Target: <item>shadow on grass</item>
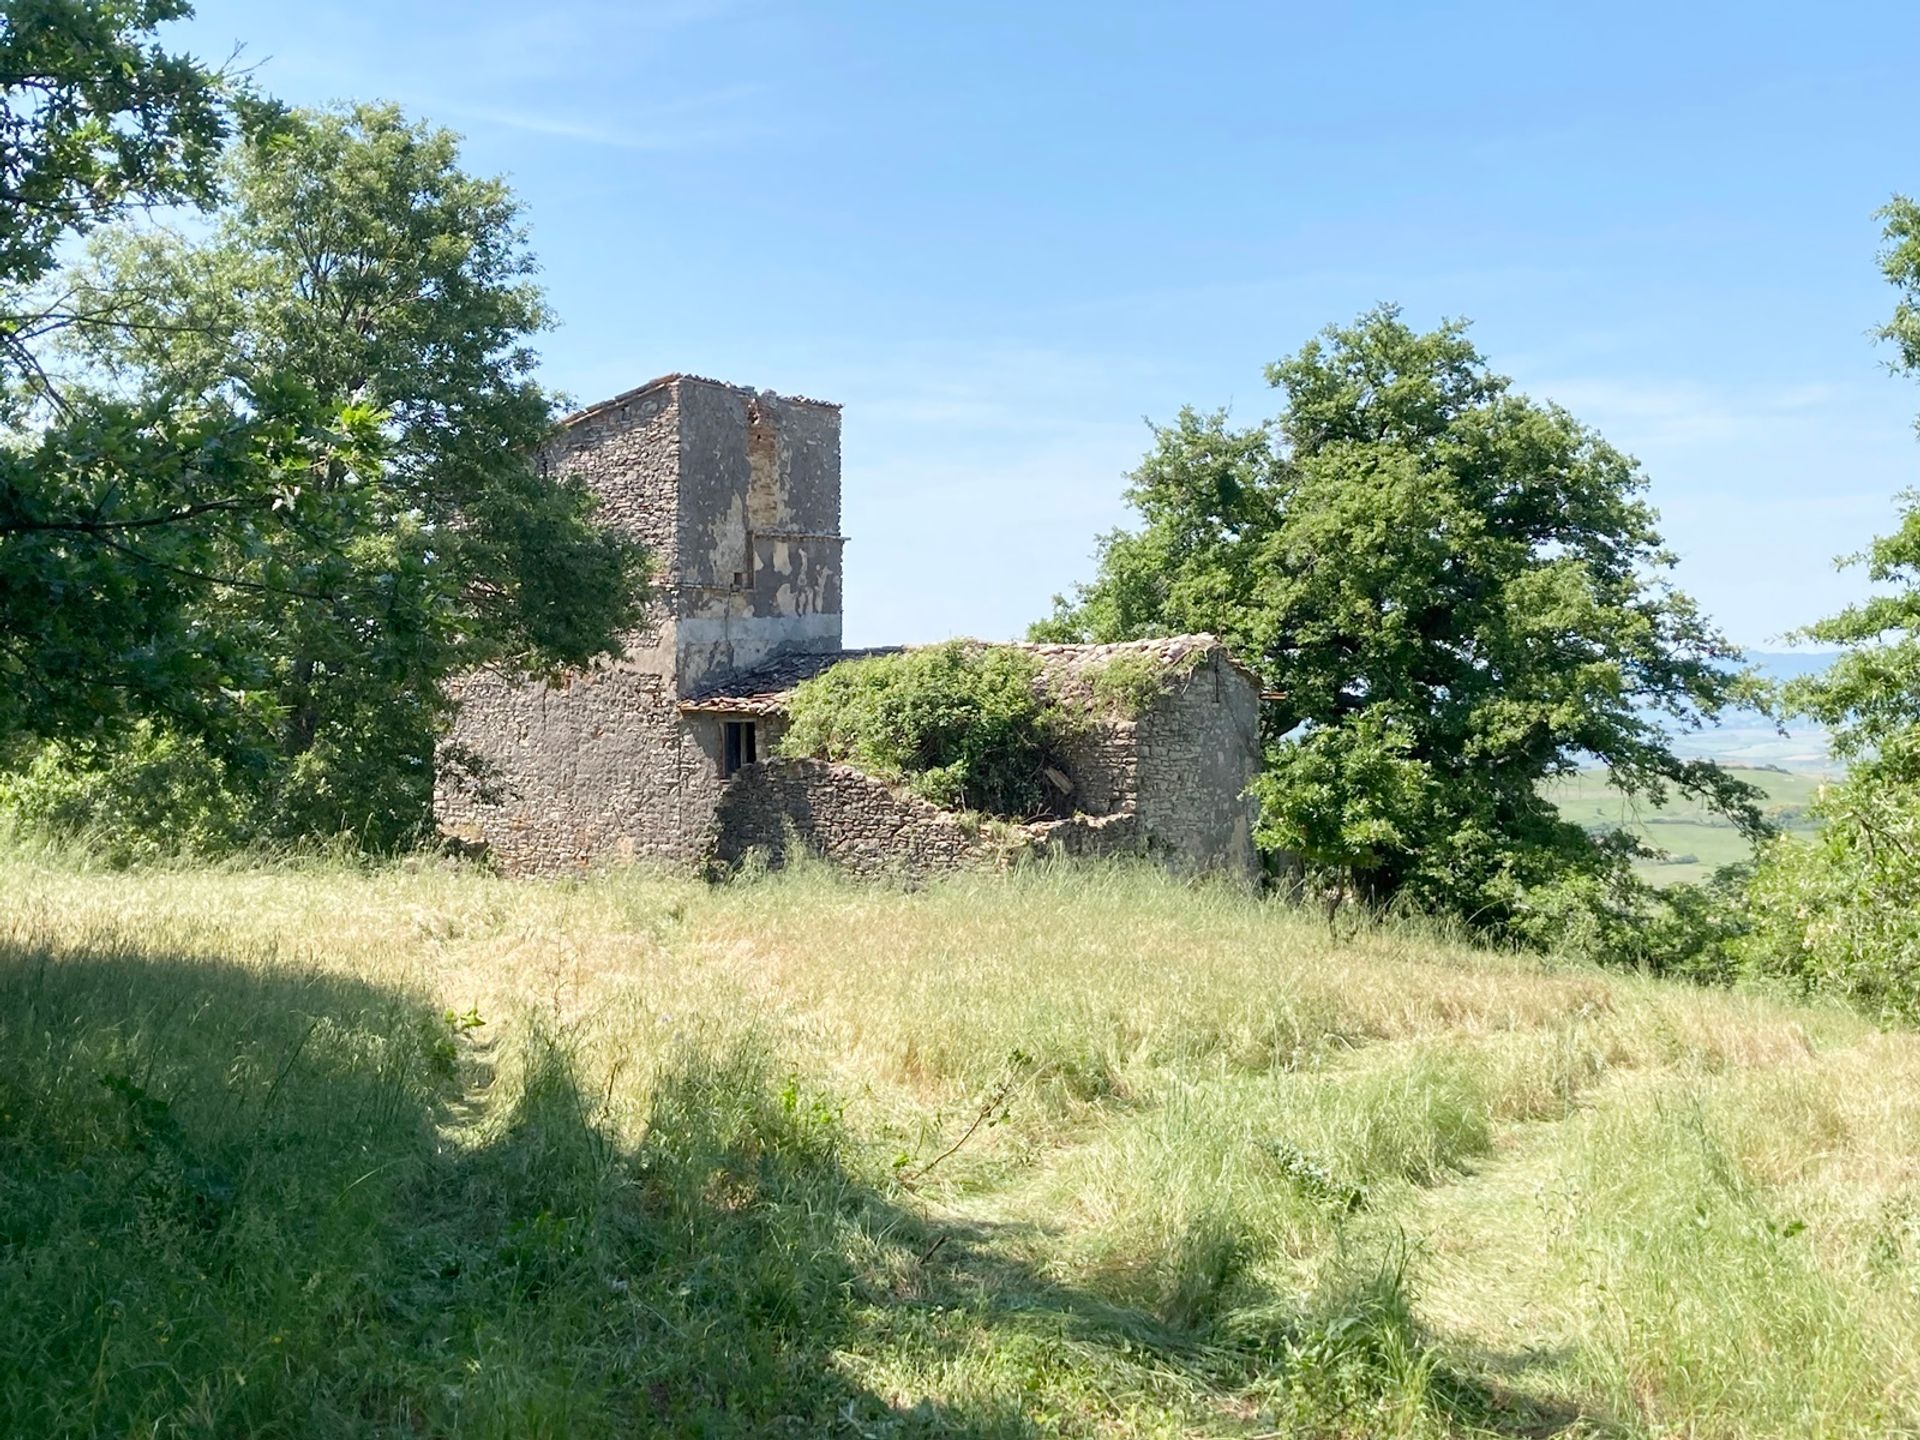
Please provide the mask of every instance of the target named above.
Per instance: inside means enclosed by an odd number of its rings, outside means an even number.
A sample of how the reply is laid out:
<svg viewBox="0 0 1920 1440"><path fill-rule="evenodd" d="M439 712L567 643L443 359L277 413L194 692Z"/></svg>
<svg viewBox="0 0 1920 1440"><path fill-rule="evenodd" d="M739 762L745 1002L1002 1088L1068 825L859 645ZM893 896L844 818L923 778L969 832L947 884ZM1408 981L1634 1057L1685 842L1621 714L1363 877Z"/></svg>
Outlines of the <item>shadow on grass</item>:
<svg viewBox="0 0 1920 1440"><path fill-rule="evenodd" d="M1365 1433L1389 1386L1440 1425L1536 1434L1593 1421L1531 1412L1437 1367L1417 1345L1400 1290L1371 1281L1261 1332L1221 1340L1060 1285L1012 1258L992 1230L930 1221L850 1165L837 1111L751 1054L686 1052L655 1081L644 1140L618 1144L556 1038L533 1036L501 1112L471 1125L488 1061L469 1024L408 995L336 976L209 957L17 948L0 955L0 1425L13 1434L481 1435L1023 1435L1087 1429L1116 1392L1232 1434L1283 1421L1320 1433ZM920 1376L914 1395L896 1394L888 1376Z"/></svg>

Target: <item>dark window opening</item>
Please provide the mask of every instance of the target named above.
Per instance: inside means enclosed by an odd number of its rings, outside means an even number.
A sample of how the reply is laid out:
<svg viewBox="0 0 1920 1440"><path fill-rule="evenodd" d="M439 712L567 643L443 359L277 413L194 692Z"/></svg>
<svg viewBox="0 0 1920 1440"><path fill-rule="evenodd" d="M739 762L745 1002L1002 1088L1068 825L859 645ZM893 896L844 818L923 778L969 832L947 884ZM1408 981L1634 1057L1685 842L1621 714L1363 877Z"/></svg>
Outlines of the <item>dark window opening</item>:
<svg viewBox="0 0 1920 1440"><path fill-rule="evenodd" d="M742 766L757 763L757 727L754 721L725 721L723 725L723 751L722 778L731 778Z"/></svg>

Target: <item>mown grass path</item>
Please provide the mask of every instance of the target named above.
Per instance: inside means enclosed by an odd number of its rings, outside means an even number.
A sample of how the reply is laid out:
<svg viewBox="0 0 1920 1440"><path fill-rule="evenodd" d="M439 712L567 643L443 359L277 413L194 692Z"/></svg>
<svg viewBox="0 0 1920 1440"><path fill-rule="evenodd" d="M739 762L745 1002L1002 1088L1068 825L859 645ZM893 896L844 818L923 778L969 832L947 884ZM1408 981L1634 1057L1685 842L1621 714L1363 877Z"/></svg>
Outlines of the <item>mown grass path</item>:
<svg viewBox="0 0 1920 1440"><path fill-rule="evenodd" d="M8 1434L514 1435L1876 1435L1914 1433L1920 1406L1920 1044L1837 1012L1465 948L1406 930L1333 939L1311 916L1129 870L1040 872L901 894L803 874L714 889L632 873L555 886L430 869L102 873L20 854L0 863L0 1422Z"/></svg>

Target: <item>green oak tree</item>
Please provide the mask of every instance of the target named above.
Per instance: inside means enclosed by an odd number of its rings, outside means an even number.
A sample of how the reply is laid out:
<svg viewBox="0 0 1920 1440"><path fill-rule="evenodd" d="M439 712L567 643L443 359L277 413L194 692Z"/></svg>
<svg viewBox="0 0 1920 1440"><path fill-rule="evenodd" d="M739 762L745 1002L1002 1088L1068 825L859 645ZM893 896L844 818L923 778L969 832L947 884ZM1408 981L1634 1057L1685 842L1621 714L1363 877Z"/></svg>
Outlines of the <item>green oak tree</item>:
<svg viewBox="0 0 1920 1440"><path fill-rule="evenodd" d="M230 127L229 100L222 77L188 55L171 51L155 38L159 25L191 14L186 0L5 0L0 5L0 344L14 379L40 371L31 341L68 318L60 301L35 289L58 267L62 244L122 215L129 207L209 202L215 191L217 162Z"/></svg>
<svg viewBox="0 0 1920 1440"><path fill-rule="evenodd" d="M429 534L462 615L463 664L503 663L531 669L581 663L609 650L613 635L632 618L634 554L624 540L591 524L589 497L578 483L541 474L533 455L552 428L555 398L536 383L530 338L550 324L513 196L504 182L464 172L453 133L408 120L396 107L365 105L341 112L294 112L259 130L234 150L227 171L232 196L210 238L140 228L107 235L77 287L83 302L117 322L71 332L87 360L144 391L208 398L242 394L272 377L297 376L319 395L377 408L386 416L386 487Z"/></svg>
<svg viewBox="0 0 1920 1440"><path fill-rule="evenodd" d="M38 742L58 738L83 746L109 746L139 719L161 719L196 732L224 732L258 724L270 707L260 689L268 674L255 632L226 622L227 596L271 594L289 584L262 560L269 536L284 528L317 526L327 490L377 469L380 435L365 407L328 410L299 390L253 413L82 398L53 422L0 447L0 762L16 762Z"/></svg>
<svg viewBox="0 0 1920 1440"><path fill-rule="evenodd" d="M181 611L194 571L208 559L203 532L221 523L221 510L202 508L217 490L222 509L243 493L275 493L344 437L321 438L330 425L253 427L232 417L142 404L78 405L55 386L46 369L49 338L85 318L55 279L64 246L135 209L209 203L218 191L218 159L239 113L261 110L200 62L159 42L158 27L191 13L182 0L5 0L0 5L0 405L6 425L0 444L0 764L45 734L97 735L145 711L218 709L224 671L217 651ZM151 553L147 562L128 563L136 539Z"/></svg>
<svg viewBox="0 0 1920 1440"><path fill-rule="evenodd" d="M345 425L354 450L326 449L302 473L167 471L136 515L121 492L93 496L101 527L65 541L123 585L167 585L181 631L200 638L211 662L195 672L224 703L205 739L217 751L219 783L244 791L241 831L271 837L346 834L383 849L415 839L428 822L436 747L449 717L448 678L482 666L535 675L617 653L643 597L644 559L631 541L594 523L594 499L581 483L541 472L534 455L551 431L555 402L534 380L530 339L548 320L510 191L460 168L456 137L381 106L267 114L229 148L225 203L195 232L145 225L106 230L71 283L74 309L90 320L65 331L69 359L80 363L87 412L156 408L168 415L205 415L256 438L277 426L314 444ZM83 759L109 784L124 759L105 738ZM200 725L209 707L200 703L145 718Z"/></svg>
<svg viewBox="0 0 1920 1440"><path fill-rule="evenodd" d="M1563 822L1541 784L1583 763L1604 763L1621 789L1655 802L1672 790L1701 797L1751 831L1763 829L1753 789L1715 765L1677 756L1662 721L1698 724L1738 698L1734 649L1665 576L1670 567L1637 465L1563 410L1514 393L1454 323L1420 334L1386 306L1317 338L1267 371L1286 402L1274 421L1246 426L1188 409L1160 428L1127 493L1142 523L1100 541L1098 577L1033 629L1036 638L1109 641L1195 629L1218 633L1268 686L1262 838L1369 899L1453 913L1483 927L1526 936L1563 916L1544 891L1574 881L1631 901L1628 847Z"/></svg>

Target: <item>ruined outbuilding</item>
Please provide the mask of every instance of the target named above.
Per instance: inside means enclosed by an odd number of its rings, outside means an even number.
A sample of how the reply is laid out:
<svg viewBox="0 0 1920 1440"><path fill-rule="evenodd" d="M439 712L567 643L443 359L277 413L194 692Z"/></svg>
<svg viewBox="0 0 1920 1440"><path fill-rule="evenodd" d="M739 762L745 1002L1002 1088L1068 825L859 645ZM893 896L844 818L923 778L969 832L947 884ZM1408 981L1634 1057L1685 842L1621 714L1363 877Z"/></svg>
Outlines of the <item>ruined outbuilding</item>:
<svg viewBox="0 0 1920 1440"><path fill-rule="evenodd" d="M1047 689L1069 696L1118 656L1162 678L1135 713L1095 716L1055 774L1061 818L1025 825L989 824L949 813L846 766L774 757L792 688L843 659L878 653L843 649L839 407L673 374L569 416L541 458L549 473L579 475L602 499L601 516L642 539L655 563L654 596L644 629L629 637L625 658L540 684L476 674L462 684L452 744L483 761L488 779L480 787L443 774L435 805L444 832L485 847L512 871L547 871L640 858L680 866L737 861L757 849L777 862L794 842L860 873L927 873L1005 861L1021 851L1153 855L1179 868L1253 872L1252 803L1245 793L1259 766L1259 693L1252 679L1211 636L1182 636L1115 646L1035 646Z"/></svg>

